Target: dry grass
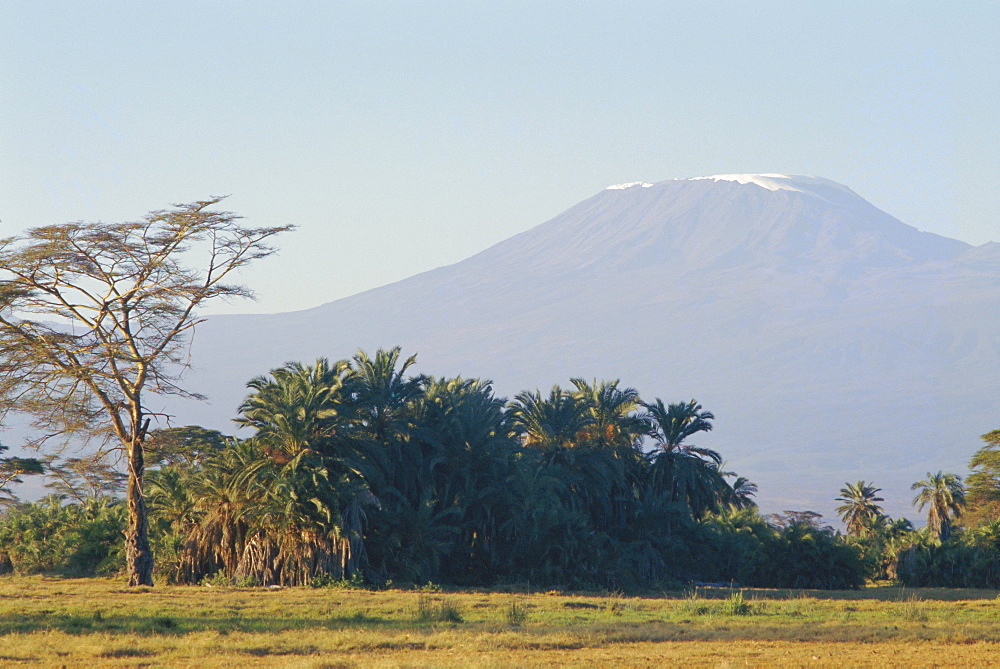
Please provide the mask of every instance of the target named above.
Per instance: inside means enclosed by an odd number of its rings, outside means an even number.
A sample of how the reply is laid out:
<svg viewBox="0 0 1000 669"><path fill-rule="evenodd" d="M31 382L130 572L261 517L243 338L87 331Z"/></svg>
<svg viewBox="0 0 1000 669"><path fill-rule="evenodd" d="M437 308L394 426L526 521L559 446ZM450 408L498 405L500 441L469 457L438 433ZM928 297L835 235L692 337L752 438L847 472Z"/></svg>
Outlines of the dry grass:
<svg viewBox="0 0 1000 669"><path fill-rule="evenodd" d="M0 664L126 666L150 665L383 666L651 666L655 665L714 666L982 666L1000 664L1000 602L995 591L869 589L836 593L714 589L631 597L618 593L527 593L384 591L297 588L279 590L214 587L165 587L129 589L118 581L2 577L0 581Z"/></svg>

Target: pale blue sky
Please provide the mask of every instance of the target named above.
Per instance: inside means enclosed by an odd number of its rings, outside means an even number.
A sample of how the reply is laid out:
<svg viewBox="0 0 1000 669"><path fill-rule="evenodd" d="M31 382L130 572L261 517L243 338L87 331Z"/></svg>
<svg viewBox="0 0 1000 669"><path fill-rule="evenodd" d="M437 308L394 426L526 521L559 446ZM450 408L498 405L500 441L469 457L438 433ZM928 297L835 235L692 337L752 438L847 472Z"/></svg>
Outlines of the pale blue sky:
<svg viewBox="0 0 1000 669"><path fill-rule="evenodd" d="M75 220L123 220L172 203L229 193L228 207L260 225L295 223L300 229L280 240L282 252L243 277L262 299L213 311L281 311L306 308L461 259L550 218L612 183L743 172L810 174L835 179L910 225L978 244L1000 237L1000 2L450 2L55 2L0 0L0 234L14 234L32 226Z"/></svg>

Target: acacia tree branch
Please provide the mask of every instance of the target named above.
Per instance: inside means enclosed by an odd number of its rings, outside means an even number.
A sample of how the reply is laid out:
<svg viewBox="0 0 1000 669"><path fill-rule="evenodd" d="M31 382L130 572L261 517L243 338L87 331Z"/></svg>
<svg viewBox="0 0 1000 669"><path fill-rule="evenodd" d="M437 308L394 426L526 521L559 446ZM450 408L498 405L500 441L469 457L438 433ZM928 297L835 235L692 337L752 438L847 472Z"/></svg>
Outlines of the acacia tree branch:
<svg viewBox="0 0 1000 669"><path fill-rule="evenodd" d="M245 287L223 284L226 277L241 266L275 252L266 241L291 226L252 229L239 226L236 215L208 210L222 198L211 199L152 213L140 223L110 225L77 223L33 229L27 237L0 239L0 282L0 330L5 331L11 347L25 347L31 354L18 356L21 368L34 361L36 370L29 376L40 383L54 376L74 379L60 391L78 395L83 387L102 406L119 438L142 427L138 425L127 426L121 410L133 406L143 413L142 391L152 378L154 392L195 396L176 385L177 376L164 366L180 363L178 344L202 320L194 312L204 301L220 296L252 296ZM200 278L182 264L180 256L199 240L209 243L208 259ZM6 378L7 396L23 399L30 394L39 407L48 395L37 387L33 393L12 377L12 369ZM71 330L84 329L81 335L72 335L24 317L49 316L69 322Z"/></svg>

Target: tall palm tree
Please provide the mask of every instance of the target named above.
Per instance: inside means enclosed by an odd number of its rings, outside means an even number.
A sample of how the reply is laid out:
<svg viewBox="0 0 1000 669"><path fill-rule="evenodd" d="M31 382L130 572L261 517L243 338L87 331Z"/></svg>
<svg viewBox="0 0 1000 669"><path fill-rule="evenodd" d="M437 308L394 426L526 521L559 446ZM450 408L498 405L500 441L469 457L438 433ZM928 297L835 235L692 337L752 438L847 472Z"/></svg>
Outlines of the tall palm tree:
<svg viewBox="0 0 1000 669"><path fill-rule="evenodd" d="M350 382L356 421L349 435L350 467L362 476L371 490L385 505L383 515L391 515L395 499L405 499L416 505L424 485L415 475L420 471L421 452L414 438L420 430L415 411L416 403L423 397L429 378L423 375L408 375L409 370L416 362L416 355L402 359L400 347L394 347L388 350L378 349L373 357L360 350L351 360Z"/></svg>
<svg viewBox="0 0 1000 669"><path fill-rule="evenodd" d="M421 463L413 474L421 478L423 504L418 499L400 518L414 526L419 537L448 536L432 526L450 523L457 531L451 535L449 542L414 542L415 546L407 546L410 554L422 543L424 553L442 550L442 556L418 554L415 559L428 564L421 571L431 575L437 562L443 578L480 581L495 578L498 552L502 544L498 536L498 527L509 512L510 491L504 483L513 467L517 444L511 436L504 411L506 399L494 396L491 381L458 378L430 379L424 396L414 407L420 427ZM433 499L434 509L426 509L426 499Z"/></svg>
<svg viewBox="0 0 1000 669"><path fill-rule="evenodd" d="M632 402L612 386L605 385L603 394L600 388L574 392L554 386L547 397L536 391L520 392L509 405L508 410L513 431L528 452L520 465L529 466L533 462L543 469L546 476L556 478L564 488L563 505L567 511L589 521L592 528L604 531L620 529L630 505L635 504L635 486L628 480L639 476L629 471L629 459L638 460L638 453L629 454L621 447L623 439L631 441L625 431L615 424L614 413L623 411ZM612 436L619 444L609 442L605 436ZM631 468L642 470L640 461ZM604 402L604 407L597 406L595 402Z"/></svg>
<svg viewBox="0 0 1000 669"><path fill-rule="evenodd" d="M592 422L580 435L586 445L596 451L596 465L611 473L609 497L599 506L591 508L593 522L601 529L615 531L623 529L636 507L639 489L646 465L641 448L641 440L650 430L638 392L632 387L621 388L618 380L589 383L578 377L571 380L576 389L576 395L587 401Z"/></svg>
<svg viewBox="0 0 1000 669"><path fill-rule="evenodd" d="M960 516L965 504L965 493L961 477L951 473L944 473L940 471L935 474L928 472L926 479L917 482L912 485L910 489L919 491L912 503L918 505L918 510L923 510L924 506L929 505L928 514L928 526L937 536L940 541L945 541L950 537L952 519Z"/></svg>
<svg viewBox="0 0 1000 669"><path fill-rule="evenodd" d="M665 407L661 399L657 398L653 404L644 404L649 413L653 431L651 435L657 441L656 448L665 451L678 451L684 448L721 462L721 459L716 452L705 449L696 450L684 444L685 439L695 434L712 430L713 413L704 410L694 399L684 403L675 403Z"/></svg>
<svg viewBox="0 0 1000 669"><path fill-rule="evenodd" d="M655 441L649 482L653 489L668 492L672 501L686 506L693 517L700 517L707 511L719 508L726 498L730 489L719 466L722 462L722 456L713 450L684 443L687 438L697 433L711 430L714 416L695 401L665 405L661 399L657 398L652 404L644 404L647 410L651 428L649 434Z"/></svg>
<svg viewBox="0 0 1000 669"><path fill-rule="evenodd" d="M862 537L870 534L884 515L882 509L877 503L885 500L877 495L881 490L864 481L859 481L855 483L845 483L845 487L840 490L841 496L835 499L843 503L835 509L845 524L848 534L853 536Z"/></svg>
<svg viewBox="0 0 1000 669"><path fill-rule="evenodd" d="M422 396L429 379L425 375L407 376L407 370L416 363L416 354L401 361L401 348L397 346L388 350L378 349L373 357L360 350L352 359L353 376L357 383L354 388L356 404L365 425L379 441L391 440L394 432L405 431L412 425L408 419L408 406Z"/></svg>

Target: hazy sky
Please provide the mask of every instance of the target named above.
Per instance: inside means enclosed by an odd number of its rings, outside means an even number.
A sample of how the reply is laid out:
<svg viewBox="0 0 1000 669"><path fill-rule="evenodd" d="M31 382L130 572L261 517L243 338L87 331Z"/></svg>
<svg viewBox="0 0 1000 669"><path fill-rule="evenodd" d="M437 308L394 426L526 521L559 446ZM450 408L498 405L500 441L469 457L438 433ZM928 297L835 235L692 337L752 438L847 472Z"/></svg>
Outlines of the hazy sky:
<svg viewBox="0 0 1000 669"><path fill-rule="evenodd" d="M840 182L908 224L976 244L1000 238L1000 2L513 2L95 2L0 1L0 235L67 220L134 220L149 210L228 193L227 207L257 225L296 224L300 228L279 241L282 251L242 278L261 296L259 302L218 307L214 311L283 311L310 307L462 259L565 210L610 184L726 173L771 172L820 175Z"/></svg>

